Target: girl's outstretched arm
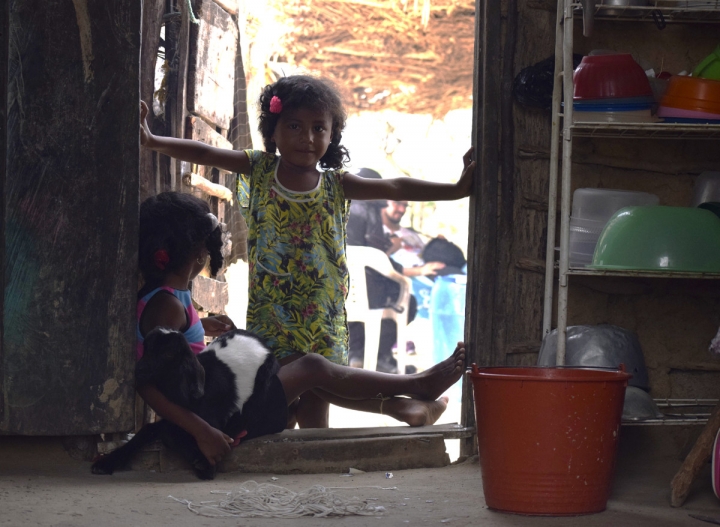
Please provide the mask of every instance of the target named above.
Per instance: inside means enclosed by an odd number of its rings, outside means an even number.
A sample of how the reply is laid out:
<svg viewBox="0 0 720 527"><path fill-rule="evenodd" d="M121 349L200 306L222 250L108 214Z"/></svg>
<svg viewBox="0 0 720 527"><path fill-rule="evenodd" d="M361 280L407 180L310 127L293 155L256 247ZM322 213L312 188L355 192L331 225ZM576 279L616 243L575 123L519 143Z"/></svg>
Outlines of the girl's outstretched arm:
<svg viewBox="0 0 720 527"><path fill-rule="evenodd" d="M439 201L454 200L469 196L471 192L476 163L472 158L474 149L470 148L463 157L464 169L458 182L454 184L439 183L404 177L385 180L377 179L367 179L351 174L345 174L343 178L343 187L346 198L362 200L385 199L397 201Z"/></svg>
<svg viewBox="0 0 720 527"><path fill-rule="evenodd" d="M235 173L246 174L250 172L250 164L246 152L214 147L199 141L152 135L145 119L149 110L145 101L140 102L140 140L142 145L158 152L174 158L196 164L215 167Z"/></svg>
<svg viewBox="0 0 720 527"><path fill-rule="evenodd" d="M192 435L201 451L211 464L214 465L230 452L230 446L234 440L221 431L211 426L205 421L194 413L170 401L152 384L144 384L137 387L138 392L148 405L163 418L177 425Z"/></svg>

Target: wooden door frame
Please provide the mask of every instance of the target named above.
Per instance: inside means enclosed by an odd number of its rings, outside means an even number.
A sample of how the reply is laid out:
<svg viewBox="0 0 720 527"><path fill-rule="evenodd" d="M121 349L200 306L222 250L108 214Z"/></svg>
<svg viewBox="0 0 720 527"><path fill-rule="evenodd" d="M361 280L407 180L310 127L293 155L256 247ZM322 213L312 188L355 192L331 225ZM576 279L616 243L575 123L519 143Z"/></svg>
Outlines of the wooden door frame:
<svg viewBox="0 0 720 527"><path fill-rule="evenodd" d="M508 225L500 216L503 210L507 211L512 198L512 165L512 127L502 125L512 121L512 96L507 84L512 85L512 56L502 56L514 49L515 37L513 31L504 31L506 23L503 19L503 3L490 0L476 0L475 55L473 101L473 120L472 143L475 147L475 158L477 162L475 186L470 202L468 246L468 279L466 303L465 331L469 366L473 363L485 366L502 364L504 355L495 341L496 325L496 299L500 278L500 259L508 248L502 246L499 231L502 224ZM466 375L463 382L463 393L461 422L464 427L475 427L473 395L470 378ZM460 456L477 454L474 436L461 441ZM502 196L502 206L499 199L502 190L511 194Z"/></svg>
<svg viewBox="0 0 720 527"><path fill-rule="evenodd" d="M8 88L9 46L9 38L10 2L6 0L0 13L0 135L0 154L1 158L0 169L0 197L5 195L5 183L7 175L7 146ZM0 269L5 269L5 201L0 199ZM4 361L3 339L4 329L4 317L0 315L0 376L2 376L2 365ZM3 419L5 409L4 391L0 389L0 423ZM0 314L4 314L4 293L0 297Z"/></svg>

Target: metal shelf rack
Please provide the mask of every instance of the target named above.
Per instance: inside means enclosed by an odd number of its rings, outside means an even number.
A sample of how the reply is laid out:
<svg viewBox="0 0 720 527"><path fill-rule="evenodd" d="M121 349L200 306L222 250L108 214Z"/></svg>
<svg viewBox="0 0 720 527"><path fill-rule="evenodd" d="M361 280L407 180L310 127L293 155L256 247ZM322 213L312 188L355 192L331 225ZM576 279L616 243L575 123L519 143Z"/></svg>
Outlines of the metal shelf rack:
<svg viewBox="0 0 720 527"><path fill-rule="evenodd" d="M713 23L720 20L720 0L655 0L650 2L645 6L627 6L595 5L594 17L596 20L637 21L656 23L661 20L667 23ZM582 8L580 3L573 3L572 7L575 18L582 18Z"/></svg>
<svg viewBox="0 0 720 527"><path fill-rule="evenodd" d="M634 278L653 278L707 280L720 280L720 273L684 272L670 271L666 272L660 271L629 270L625 269L619 270L580 268L569 268L567 274L571 276L623 277Z"/></svg>
<svg viewBox="0 0 720 527"><path fill-rule="evenodd" d="M561 111L561 100L573 101L573 37L575 16L582 15L580 4L571 0L559 0L556 19L555 76L552 104L552 127L550 161L548 222L543 315L543 338L551 331L555 280L558 279L557 317L558 342L556 364L564 365L567 330L568 280L569 276L603 276L697 279L720 279L720 274L635 271L569 268L569 223L571 207L571 168L574 137L602 138L707 140L720 138L720 125L662 123L607 123L573 122L573 104L567 104ZM720 24L720 0L651 0L649 5L627 7L596 5L594 13L597 19L652 21L661 13L665 22ZM556 228L556 201L560 191L560 206L559 261L555 261ZM700 416L687 416L694 422L699 422ZM664 424L669 419L664 419L656 424Z"/></svg>
<svg viewBox="0 0 720 527"><path fill-rule="evenodd" d="M720 125L714 124L697 124L659 123L607 123L581 122L575 121L570 128L573 137L631 138L642 139L684 139L707 140L720 138Z"/></svg>
<svg viewBox="0 0 720 527"><path fill-rule="evenodd" d="M655 403L665 416L658 418L639 420L623 420L621 425L628 426L685 425L702 425L706 424L713 408L717 405L718 399L654 399Z"/></svg>

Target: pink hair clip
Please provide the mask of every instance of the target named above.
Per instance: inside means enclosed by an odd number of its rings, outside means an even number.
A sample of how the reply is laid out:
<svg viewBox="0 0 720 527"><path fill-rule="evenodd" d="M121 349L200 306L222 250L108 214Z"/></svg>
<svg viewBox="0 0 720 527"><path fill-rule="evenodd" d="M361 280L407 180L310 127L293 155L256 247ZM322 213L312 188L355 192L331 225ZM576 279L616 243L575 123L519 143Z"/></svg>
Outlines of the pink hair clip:
<svg viewBox="0 0 720 527"><path fill-rule="evenodd" d="M158 249L154 254L154 260L155 266L161 270L165 270L167 265L170 261L168 253L165 249Z"/></svg>
<svg viewBox="0 0 720 527"><path fill-rule="evenodd" d="M282 102L280 98L276 96L273 96L270 101L269 110L271 113L278 114L282 111Z"/></svg>

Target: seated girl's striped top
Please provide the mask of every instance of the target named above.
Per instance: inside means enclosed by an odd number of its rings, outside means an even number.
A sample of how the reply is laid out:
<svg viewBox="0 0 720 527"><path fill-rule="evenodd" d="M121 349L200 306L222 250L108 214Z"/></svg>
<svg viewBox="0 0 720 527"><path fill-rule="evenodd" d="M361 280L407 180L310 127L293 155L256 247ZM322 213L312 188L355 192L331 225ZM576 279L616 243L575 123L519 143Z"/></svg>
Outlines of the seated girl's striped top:
<svg viewBox="0 0 720 527"><path fill-rule="evenodd" d="M136 335L137 339L136 358L138 360L142 357L144 350L144 337L141 332L140 327L140 322L142 314L147 304L154 295L161 291L164 291L177 297L185 308L187 319L187 324L183 332L193 352L197 354L205 348L204 336L205 337L204 329L201 323L200 318L192 303L190 290L178 290L167 286L163 286L152 290L138 301L137 308L137 318Z"/></svg>

